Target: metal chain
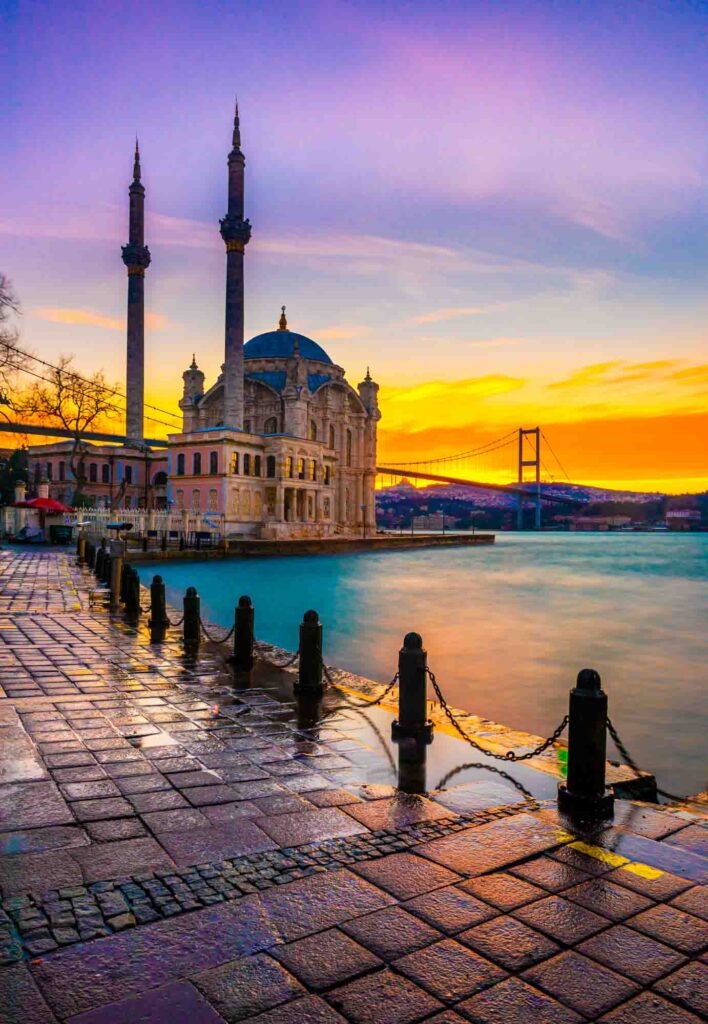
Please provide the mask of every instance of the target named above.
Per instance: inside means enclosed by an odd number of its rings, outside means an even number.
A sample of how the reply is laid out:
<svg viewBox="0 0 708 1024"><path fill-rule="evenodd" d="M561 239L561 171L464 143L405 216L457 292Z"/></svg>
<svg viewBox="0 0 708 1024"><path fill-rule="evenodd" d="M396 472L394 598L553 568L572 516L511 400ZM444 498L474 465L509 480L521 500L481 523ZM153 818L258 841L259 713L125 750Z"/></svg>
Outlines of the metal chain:
<svg viewBox="0 0 708 1024"><path fill-rule="evenodd" d="M210 634L205 625L200 615L199 623L202 631L208 640L214 643L227 643L232 636L235 630L235 622L234 624L226 635L222 637L217 637Z"/></svg>
<svg viewBox="0 0 708 1024"><path fill-rule="evenodd" d="M463 739L474 748L489 757L508 762L516 762L528 760L541 754L553 744L560 736L568 723L569 717L566 715L551 735L533 750L519 755L512 751L500 754L489 751L470 736L458 722L442 694L434 673L426 666L426 671L437 696L439 704L448 719Z"/></svg>
<svg viewBox="0 0 708 1024"><path fill-rule="evenodd" d="M533 795L525 786L502 769L495 766L481 763L465 763L454 768L445 775L438 783L434 790L439 790L445 787L452 777L467 769L480 769L492 772L502 777L511 783L522 795L525 801L537 804L537 800Z"/></svg>
<svg viewBox="0 0 708 1024"><path fill-rule="evenodd" d="M632 758L609 717L607 719L607 729L615 745L626 765L632 769L639 777L643 774L636 761ZM656 790L657 794L661 795L670 800L680 803L689 803L705 808L705 804L685 796L680 796L660 788L657 786Z"/></svg>
<svg viewBox="0 0 708 1024"><path fill-rule="evenodd" d="M344 702L356 708L371 707L380 705L390 692L399 679L399 674L397 671L394 676L383 692L376 698L372 700L365 699L359 702L353 700L350 696L346 695L341 691Z"/></svg>
<svg viewBox="0 0 708 1024"><path fill-rule="evenodd" d="M263 652L258 652L259 659L279 669L284 669L293 665L300 655L300 650L298 649L295 653L284 662L279 662L265 656Z"/></svg>
<svg viewBox="0 0 708 1024"><path fill-rule="evenodd" d="M183 614L180 619L175 622L171 621L168 617L167 624L171 627L178 628L183 624L185 616Z"/></svg>

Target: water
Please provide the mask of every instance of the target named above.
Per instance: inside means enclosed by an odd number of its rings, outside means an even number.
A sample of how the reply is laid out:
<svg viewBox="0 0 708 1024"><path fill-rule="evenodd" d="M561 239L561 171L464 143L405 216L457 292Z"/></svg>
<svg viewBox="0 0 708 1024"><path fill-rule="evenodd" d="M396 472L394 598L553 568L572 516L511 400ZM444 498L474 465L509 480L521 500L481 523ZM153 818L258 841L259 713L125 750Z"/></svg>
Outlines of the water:
<svg viewBox="0 0 708 1024"><path fill-rule="evenodd" d="M177 563L140 567L144 581L155 571L162 573L174 603L189 585L199 588L204 616L224 626L232 624L235 600L248 592L255 603L257 636L294 651L297 646L297 626L305 609L316 608L325 626L325 660L377 680L388 681L394 672L403 635L412 629L422 634L432 667L450 703L509 726L547 735L567 711L567 693L581 667L597 668L610 699L610 715L639 764L657 775L660 785L678 792L697 792L705 787L706 609L708 605L708 534L562 534L500 534L491 547L435 548L411 551Z"/></svg>

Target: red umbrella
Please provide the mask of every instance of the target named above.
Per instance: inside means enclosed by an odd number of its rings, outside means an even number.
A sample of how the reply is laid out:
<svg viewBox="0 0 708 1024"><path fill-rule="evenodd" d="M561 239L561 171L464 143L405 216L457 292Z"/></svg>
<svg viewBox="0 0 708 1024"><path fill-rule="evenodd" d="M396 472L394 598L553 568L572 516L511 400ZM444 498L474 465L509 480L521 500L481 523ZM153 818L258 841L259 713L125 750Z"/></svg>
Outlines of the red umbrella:
<svg viewBox="0 0 708 1024"><path fill-rule="evenodd" d="M39 497L32 499L14 503L13 507L17 507L35 509L46 512L66 513L72 511L58 501L49 498Z"/></svg>

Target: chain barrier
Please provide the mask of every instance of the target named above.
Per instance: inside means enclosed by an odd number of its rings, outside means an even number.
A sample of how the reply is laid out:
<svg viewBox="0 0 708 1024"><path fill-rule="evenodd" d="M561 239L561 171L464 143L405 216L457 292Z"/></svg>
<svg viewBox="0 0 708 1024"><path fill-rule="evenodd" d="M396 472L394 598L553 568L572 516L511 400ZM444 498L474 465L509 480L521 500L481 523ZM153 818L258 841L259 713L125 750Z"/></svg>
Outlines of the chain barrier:
<svg viewBox="0 0 708 1024"><path fill-rule="evenodd" d="M205 636L210 642L219 644L228 642L234 633L235 629L235 623L224 637L217 637L211 634L207 629L200 615L199 622L200 628Z"/></svg>
<svg viewBox="0 0 708 1024"><path fill-rule="evenodd" d="M438 783L434 790L443 789L451 779L459 773L467 769L480 769L492 772L502 777L512 784L522 795L525 801L529 802L537 806L538 802L531 792L520 782L502 769L495 766L481 763L465 763L454 768L445 775Z"/></svg>
<svg viewBox="0 0 708 1024"><path fill-rule="evenodd" d="M642 771L636 762L631 756L610 718L608 716L607 721L607 727L609 734L626 765L632 769L638 777L642 777ZM689 803L700 807L705 808L705 804L689 797L676 795L657 786L656 793L672 801L680 803Z"/></svg>
<svg viewBox="0 0 708 1024"><path fill-rule="evenodd" d="M442 694L434 673L426 667L427 674L435 691L440 706L448 719L459 734L469 745L491 758L512 763L528 760L541 754L547 749L560 737L568 723L569 719L568 714L564 717L552 734L533 750L522 754L517 754L511 750L502 754L491 752L472 738L458 722Z"/></svg>
<svg viewBox="0 0 708 1024"><path fill-rule="evenodd" d="M349 696L344 693L344 691L340 691L344 703L350 705L355 708L367 708L376 706L382 703L399 679L398 670L385 689L377 698L370 700L365 699L358 702L354 700Z"/></svg>
<svg viewBox="0 0 708 1024"><path fill-rule="evenodd" d="M167 625L174 628L178 628L183 624L185 616L183 614L180 619L174 622L167 617Z"/></svg>
<svg viewBox="0 0 708 1024"><path fill-rule="evenodd" d="M290 667L296 662L300 655L300 650L298 649L295 653L284 662L280 662L270 658L266 657L263 651L257 651L258 658L263 661L279 669L284 669Z"/></svg>

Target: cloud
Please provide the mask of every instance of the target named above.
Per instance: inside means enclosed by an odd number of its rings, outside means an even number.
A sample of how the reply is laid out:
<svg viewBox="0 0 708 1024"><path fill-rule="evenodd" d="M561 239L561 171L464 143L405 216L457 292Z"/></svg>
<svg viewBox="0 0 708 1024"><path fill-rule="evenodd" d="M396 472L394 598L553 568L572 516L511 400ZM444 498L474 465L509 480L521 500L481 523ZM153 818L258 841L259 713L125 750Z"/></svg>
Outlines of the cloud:
<svg viewBox="0 0 708 1024"><path fill-rule="evenodd" d="M319 341L333 341L354 339L370 333L371 328L364 325L341 325L315 330L310 332L312 339Z"/></svg>
<svg viewBox="0 0 708 1024"><path fill-rule="evenodd" d="M437 322L460 318L468 316L479 315L488 312L490 307L479 306L477 307L450 307L434 310L428 313L419 315L411 318L408 322L412 324L421 324Z"/></svg>
<svg viewBox="0 0 708 1024"><path fill-rule="evenodd" d="M548 389L558 389L582 387L588 384L599 383L611 369L622 365L622 361L610 361L602 363L589 365L573 372L570 376L562 380L548 384Z"/></svg>
<svg viewBox="0 0 708 1024"><path fill-rule="evenodd" d="M77 326L89 326L124 332L126 328L126 321L121 318L107 316L88 309L56 308L43 308L33 311L32 318L49 322ZM145 328L157 331L165 329L169 325L169 321L164 315L152 312L145 312Z"/></svg>

